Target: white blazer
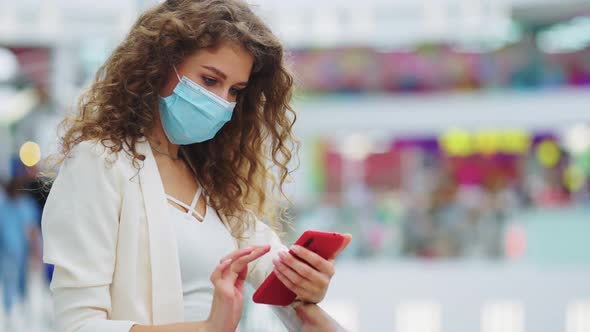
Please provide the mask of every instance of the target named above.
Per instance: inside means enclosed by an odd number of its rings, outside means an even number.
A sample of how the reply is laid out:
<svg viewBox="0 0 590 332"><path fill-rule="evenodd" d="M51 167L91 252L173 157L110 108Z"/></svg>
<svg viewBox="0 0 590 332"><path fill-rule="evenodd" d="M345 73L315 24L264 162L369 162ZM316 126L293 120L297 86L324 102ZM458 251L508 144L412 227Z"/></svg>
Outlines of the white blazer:
<svg viewBox="0 0 590 332"><path fill-rule="evenodd" d="M144 140L136 145L137 152L146 156L139 173L126 153L110 154L100 143L82 142L73 149L72 156L64 162L53 185L45 206L42 220L44 244L44 261L55 266L51 288L53 295L57 330L61 332L127 332L134 324L159 325L184 321L183 297L176 240L173 225L167 218L167 203L154 156L148 143ZM248 239L237 243L238 247L259 244L271 244L271 251L250 265L247 281L256 289L273 269L272 259L284 248L276 234L264 223L257 221L256 227L247 232ZM272 307L289 330L299 330L300 322L291 307Z"/></svg>

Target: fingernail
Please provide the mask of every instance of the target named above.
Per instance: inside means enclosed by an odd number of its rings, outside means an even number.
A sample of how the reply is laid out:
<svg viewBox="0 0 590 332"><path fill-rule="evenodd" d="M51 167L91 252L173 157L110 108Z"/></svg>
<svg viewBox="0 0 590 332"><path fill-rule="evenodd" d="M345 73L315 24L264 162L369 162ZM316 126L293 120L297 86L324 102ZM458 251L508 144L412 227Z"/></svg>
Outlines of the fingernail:
<svg viewBox="0 0 590 332"><path fill-rule="evenodd" d="M279 259L275 258L272 260L272 261L274 265L278 265L279 263Z"/></svg>
<svg viewBox="0 0 590 332"><path fill-rule="evenodd" d="M294 245L289 248L295 252L298 252L300 249L298 245Z"/></svg>
<svg viewBox="0 0 590 332"><path fill-rule="evenodd" d="M286 258L287 254L285 252L281 251L282 252L278 252L280 253L278 254L281 259L282 259Z"/></svg>

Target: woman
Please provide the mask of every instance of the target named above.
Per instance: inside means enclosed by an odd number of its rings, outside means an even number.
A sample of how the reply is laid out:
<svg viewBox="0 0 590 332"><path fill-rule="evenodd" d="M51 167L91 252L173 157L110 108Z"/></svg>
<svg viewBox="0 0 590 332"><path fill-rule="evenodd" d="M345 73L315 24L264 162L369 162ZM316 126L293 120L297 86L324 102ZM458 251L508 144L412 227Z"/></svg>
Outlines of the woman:
<svg viewBox="0 0 590 332"><path fill-rule="evenodd" d="M322 301L334 271L334 263L300 247L293 249L309 266L297 260L285 250L274 231L256 218L256 214L276 221L269 206L277 201L271 194L279 191L288 175L287 164L291 158L292 128L295 116L289 105L293 81L285 66L282 46L260 19L240 0L176 0L158 5L141 16L129 34L100 69L93 84L80 100L79 113L66 123L67 129L62 141L61 168L47 201L43 219L46 261L55 265L52 288L59 331L235 331L242 313L244 280L256 288L273 269L281 280L306 304L298 310L299 320L291 307L275 309L289 330L312 329L331 323L314 304Z"/></svg>

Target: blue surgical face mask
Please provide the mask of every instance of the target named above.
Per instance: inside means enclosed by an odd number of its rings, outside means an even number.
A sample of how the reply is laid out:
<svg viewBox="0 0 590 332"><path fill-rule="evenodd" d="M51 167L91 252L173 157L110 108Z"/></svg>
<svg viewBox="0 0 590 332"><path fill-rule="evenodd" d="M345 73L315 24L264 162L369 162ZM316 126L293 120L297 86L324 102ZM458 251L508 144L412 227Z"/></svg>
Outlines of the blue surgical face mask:
<svg viewBox="0 0 590 332"><path fill-rule="evenodd" d="M227 122L231 119L236 102L229 102L211 92L184 76L180 77L175 67L174 68L179 81L172 94L167 97L160 97L160 116L163 128L170 142L174 144L185 145L206 141L212 139L223 126Z"/></svg>

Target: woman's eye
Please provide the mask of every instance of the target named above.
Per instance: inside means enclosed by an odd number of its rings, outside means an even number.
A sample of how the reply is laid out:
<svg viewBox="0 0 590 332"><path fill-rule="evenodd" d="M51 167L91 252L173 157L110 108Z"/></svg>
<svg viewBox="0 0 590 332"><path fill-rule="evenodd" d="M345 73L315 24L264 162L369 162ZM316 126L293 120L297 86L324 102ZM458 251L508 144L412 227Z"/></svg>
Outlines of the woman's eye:
<svg viewBox="0 0 590 332"><path fill-rule="evenodd" d="M209 86L213 86L217 81L214 79L207 77L203 77L203 82L204 80L205 85Z"/></svg>
<svg viewBox="0 0 590 332"><path fill-rule="evenodd" d="M242 89L238 89L232 88L229 91L230 95L234 96L238 96L242 91Z"/></svg>

